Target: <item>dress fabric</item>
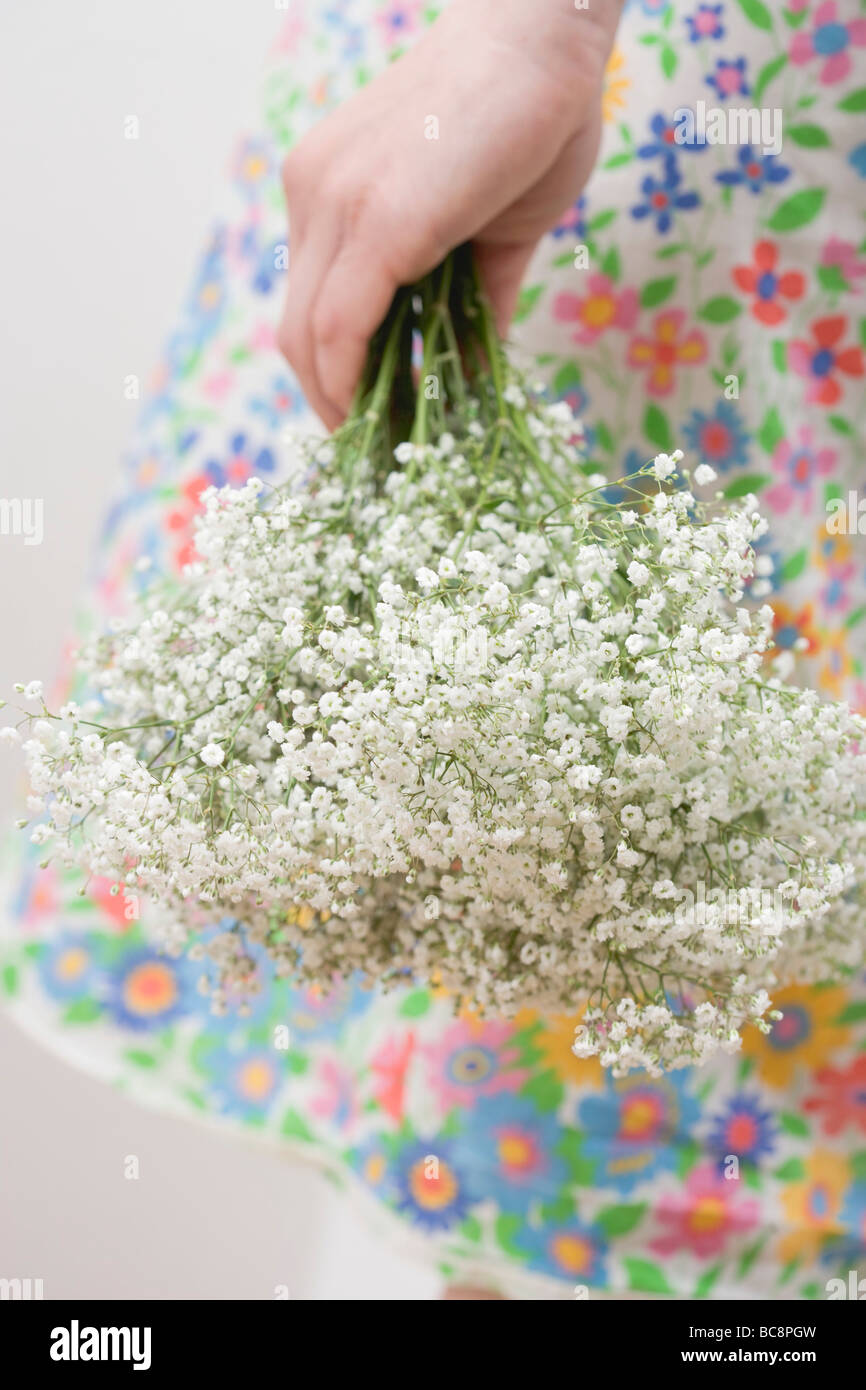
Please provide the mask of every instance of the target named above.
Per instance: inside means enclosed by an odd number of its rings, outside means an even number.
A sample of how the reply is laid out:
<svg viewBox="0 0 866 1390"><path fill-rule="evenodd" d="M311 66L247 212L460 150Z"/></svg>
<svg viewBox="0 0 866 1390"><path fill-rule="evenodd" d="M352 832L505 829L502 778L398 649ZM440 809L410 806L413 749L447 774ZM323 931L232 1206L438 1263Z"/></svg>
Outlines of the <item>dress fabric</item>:
<svg viewBox="0 0 866 1390"><path fill-rule="evenodd" d="M382 997L349 980L327 995L272 980L259 952L260 992L246 1017L237 1006L215 1019L197 986L202 966L162 955L153 947L153 916L97 880L79 897L80 879L22 857L19 843L7 868L1 972L10 1009L36 1037L147 1102L201 1116L317 1162L359 1196L372 1218L452 1279L482 1281L521 1298L568 1298L605 1293L688 1297L823 1298L833 1276L866 1275L866 983L862 977L817 988L786 987L777 999L785 1015L768 1036L748 1031L740 1054L654 1080L641 1072L618 1080L570 1053L575 1020L522 1014L510 1022L455 1016L447 996L415 986ZM828 505L863 493L866 147L866 19L857 0L723 0L631 0L605 78L603 151L585 194L541 243L525 278L513 339L556 398L568 398L585 420L590 456L612 480L674 445L715 468L729 497L755 491L772 527L762 546L779 647L792 651L799 679L865 707L866 545L855 525L828 530ZM422 0L326 0L291 4L269 58L259 128L238 142L227 196L147 394L104 527L80 628L98 626L147 580L137 561L174 573L189 559L200 493L206 486L280 475L283 430L314 422L273 341L284 283L286 226L279 179L280 159L309 126L383 67L436 16ZM744 125L734 143L678 144L674 129L676 109L764 109L784 121L778 148Z"/></svg>

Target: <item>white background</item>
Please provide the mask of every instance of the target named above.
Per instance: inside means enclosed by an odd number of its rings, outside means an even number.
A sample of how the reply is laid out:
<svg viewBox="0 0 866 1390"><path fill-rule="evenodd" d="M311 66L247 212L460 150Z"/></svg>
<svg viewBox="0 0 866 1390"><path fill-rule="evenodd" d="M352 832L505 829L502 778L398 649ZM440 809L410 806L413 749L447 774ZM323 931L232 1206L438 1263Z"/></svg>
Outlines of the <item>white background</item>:
<svg viewBox="0 0 866 1390"><path fill-rule="evenodd" d="M251 119L262 60L283 16L269 0L19 0L4 6L0 27L0 145L4 212L0 251L0 496L44 498L44 544L26 547L19 537L0 537L0 695L17 680L50 678L74 608L107 494L137 403L123 400L123 377L133 372L146 379L181 299L216 200L234 137ZM46 1298L271 1298L276 1284L288 1285L292 1297L322 1299L423 1299L437 1296L436 1275L383 1249L319 1175L233 1139L142 1109L54 1059L0 1017L0 1277L43 1278ZM3 753L0 825L12 815L14 756ZM141 1180L123 1179L123 1155L139 1155ZM123 139L123 121L132 114L140 120L140 140Z"/></svg>

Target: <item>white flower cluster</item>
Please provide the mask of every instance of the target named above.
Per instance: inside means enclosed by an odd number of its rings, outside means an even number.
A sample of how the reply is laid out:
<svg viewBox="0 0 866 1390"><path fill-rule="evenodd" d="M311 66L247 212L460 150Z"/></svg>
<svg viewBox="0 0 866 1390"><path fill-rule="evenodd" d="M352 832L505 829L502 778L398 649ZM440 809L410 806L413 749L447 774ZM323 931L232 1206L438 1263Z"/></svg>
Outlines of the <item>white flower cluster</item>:
<svg viewBox="0 0 866 1390"><path fill-rule="evenodd" d="M205 494L195 562L179 592L151 595L144 610L95 643L81 657L94 700L33 717L26 745L35 799L48 814L33 836L65 859L149 894L190 931L225 914L242 921L284 975L322 982L357 970L384 987L411 978L436 981L478 1008L507 1013L523 1006L584 1013L575 1049L619 1070L680 1066L736 1046L744 1022L765 1019L778 978L820 979L862 959L863 911L856 890L866 877L864 721L774 677L767 666L769 609L753 615L741 602L763 526L751 498L728 508L696 502L677 470L681 455L660 457L623 487L629 501L614 503L582 473L577 427L564 407L529 404L510 387L508 421L464 407L462 434L400 445L386 465L363 451L365 416L335 445L296 444L289 483L274 492L258 482ZM227 990L240 988L252 965L229 931L215 945ZM723 897L745 889L743 912L726 912Z"/></svg>

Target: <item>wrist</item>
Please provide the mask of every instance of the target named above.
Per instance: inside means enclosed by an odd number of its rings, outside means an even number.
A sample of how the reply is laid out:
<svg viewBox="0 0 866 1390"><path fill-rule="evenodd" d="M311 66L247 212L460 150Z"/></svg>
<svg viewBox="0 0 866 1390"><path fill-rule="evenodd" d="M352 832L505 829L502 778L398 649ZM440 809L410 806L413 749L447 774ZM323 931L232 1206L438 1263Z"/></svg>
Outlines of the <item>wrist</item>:
<svg viewBox="0 0 866 1390"><path fill-rule="evenodd" d="M490 34L505 39L519 51L573 79L575 72L582 78L597 76L599 82L612 49L625 0L462 0L460 8L476 10L475 22Z"/></svg>

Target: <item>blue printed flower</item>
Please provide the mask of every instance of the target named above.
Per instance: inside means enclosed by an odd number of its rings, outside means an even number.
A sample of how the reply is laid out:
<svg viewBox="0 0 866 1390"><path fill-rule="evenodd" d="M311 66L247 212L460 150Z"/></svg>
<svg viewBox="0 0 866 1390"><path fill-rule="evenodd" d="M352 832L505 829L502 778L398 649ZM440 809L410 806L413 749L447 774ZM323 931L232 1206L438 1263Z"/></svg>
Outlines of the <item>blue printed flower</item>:
<svg viewBox="0 0 866 1390"><path fill-rule="evenodd" d="M731 1098L725 1110L716 1117L707 1139L707 1147L723 1170L726 1157L735 1156L742 1162L758 1163L763 1155L771 1153L775 1147L776 1124L771 1111L764 1108L759 1097L743 1093Z"/></svg>
<svg viewBox="0 0 866 1390"><path fill-rule="evenodd" d="M53 941L40 957L38 967L42 986L50 997L61 1000L70 1000L82 998L97 992L102 973L98 956L99 937L95 933L65 932Z"/></svg>
<svg viewBox="0 0 866 1390"><path fill-rule="evenodd" d="M369 1007L374 997L373 991L361 989L359 974L346 981L338 981L327 992L316 986L293 989L290 995L287 1020L292 1037L305 1041L320 1041L338 1036L347 1021L364 1013Z"/></svg>
<svg viewBox="0 0 866 1390"><path fill-rule="evenodd" d="M715 90L721 99L726 100L732 97L748 95L751 89L746 80L746 60L743 56L735 60L729 60L721 59L717 60L714 72L706 77L707 84Z"/></svg>
<svg viewBox="0 0 866 1390"><path fill-rule="evenodd" d="M587 201L585 195L581 195L579 199L563 213L556 224L551 230L551 235L557 239L567 236L574 237L579 243L585 241L587 233L586 219Z"/></svg>
<svg viewBox="0 0 866 1390"><path fill-rule="evenodd" d="M660 18L668 8L669 0L628 0L626 9L635 9L639 8L644 15L650 18Z"/></svg>
<svg viewBox="0 0 866 1390"><path fill-rule="evenodd" d="M244 927L235 919L226 917L201 931L198 938L205 946L216 937L231 931L236 934L239 950L249 961L243 980L221 990L224 1003L224 1011L216 1015L211 1008L211 992L196 990L197 1011L207 1019L208 1030L215 1033L232 1031L240 1026L245 1029L273 1013L275 1022L289 1022L277 1016L279 1003L285 1004L288 992L287 987L275 979L272 960L264 946L250 939ZM212 990L220 984L220 974L217 963L206 953L204 959L198 963L198 977L207 979Z"/></svg>
<svg viewBox="0 0 866 1390"><path fill-rule="evenodd" d="M866 178L866 142L864 142L854 148L850 153L848 157L848 161L860 177Z"/></svg>
<svg viewBox="0 0 866 1390"><path fill-rule="evenodd" d="M273 472L276 466L273 451L267 446L259 447L251 445L245 433L239 433L232 436L229 441L227 456L221 459L211 459L205 462L202 468L202 472L211 484L217 487L242 485L251 477Z"/></svg>
<svg viewBox="0 0 866 1390"><path fill-rule="evenodd" d="M304 407L303 397L287 375L279 374L272 379L266 394L251 399L249 403L251 410L264 418L269 429L276 430L289 416L301 413Z"/></svg>
<svg viewBox="0 0 866 1390"><path fill-rule="evenodd" d="M655 1080L642 1072L633 1072L622 1078L614 1078L606 1074L606 1092L586 1097L579 1106L579 1124L587 1132L582 1151L587 1158L599 1160L594 1180L597 1186L611 1185L625 1193L656 1173L675 1168L680 1147L688 1138L692 1127L699 1117L699 1105L687 1089L688 1073L676 1072Z"/></svg>
<svg viewBox="0 0 866 1390"><path fill-rule="evenodd" d="M738 167L730 170L724 170L716 174L716 180L726 186L746 185L752 193L759 193L766 185L780 183L789 177L791 170L779 162L778 156L759 153L751 146L742 146L737 155Z"/></svg>
<svg viewBox="0 0 866 1390"><path fill-rule="evenodd" d="M528 1258L528 1266L548 1276L580 1283L603 1285L606 1281L604 1261L608 1248L604 1233L600 1227L573 1219L559 1224L544 1225L538 1228L523 1226L514 1238L515 1244Z"/></svg>
<svg viewBox="0 0 866 1390"><path fill-rule="evenodd" d="M465 1121L454 1141L454 1151L463 1169L472 1179L472 1185L497 1201L501 1208L525 1213L534 1199L554 1202L568 1179L568 1168L555 1151L565 1132L554 1114L541 1112L530 1101L508 1094L479 1097L474 1106L465 1113Z"/></svg>
<svg viewBox="0 0 866 1390"><path fill-rule="evenodd" d="M471 1193L466 1174L455 1162L451 1142L432 1137L428 1142L416 1141L408 1145L394 1162L393 1175L398 1209L412 1221L429 1230L449 1229L464 1219L478 1196Z"/></svg>
<svg viewBox="0 0 866 1390"><path fill-rule="evenodd" d="M374 1135L359 1146L350 1151L347 1157L352 1168L358 1175L364 1185L382 1197L394 1199L397 1195L394 1183L393 1161L387 1147L383 1145L379 1137Z"/></svg>
<svg viewBox="0 0 866 1390"><path fill-rule="evenodd" d="M124 955L110 975L106 1002L115 1022L124 1027L139 1031L150 1031L162 1028L188 1011L195 997L191 965L187 959L174 960L149 948L140 948Z"/></svg>
<svg viewBox="0 0 866 1390"><path fill-rule="evenodd" d="M748 463L748 446L750 437L743 424L737 408L729 401L721 399L710 414L694 409L690 418L683 426L683 438L688 448L696 454L700 463L708 464L721 473L738 466Z"/></svg>
<svg viewBox="0 0 866 1390"><path fill-rule="evenodd" d="M726 32L721 19L724 5L720 4L700 4L693 16L686 16L685 21L688 31L689 38L692 43L697 43L704 39L721 39Z"/></svg>
<svg viewBox="0 0 866 1390"><path fill-rule="evenodd" d="M674 162L676 154L679 150L702 151L708 147L706 141L677 141L677 132L680 127L679 122L669 120L661 113L656 113L648 123L653 139L638 147L637 154L639 158L646 159L658 157Z"/></svg>
<svg viewBox="0 0 866 1390"><path fill-rule="evenodd" d="M206 1051L201 1060L201 1067L207 1078L208 1091L221 1113L235 1115L242 1119L253 1120L264 1118L271 1108L284 1079L283 1054L271 1047L249 1046L236 1050L227 1045Z"/></svg>
<svg viewBox="0 0 866 1390"><path fill-rule="evenodd" d="M631 208L631 216L638 221L647 218L655 219L656 229L661 234L667 233L672 224L672 215L675 210L687 210L696 208L700 201L697 191L679 191L681 179L673 161L668 159L661 177L649 175L642 180L641 189L643 201Z"/></svg>
<svg viewBox="0 0 866 1390"><path fill-rule="evenodd" d="M272 241L261 248L253 273L252 288L260 294L265 295L270 293L280 278L285 275L287 268L286 242L282 241Z"/></svg>

